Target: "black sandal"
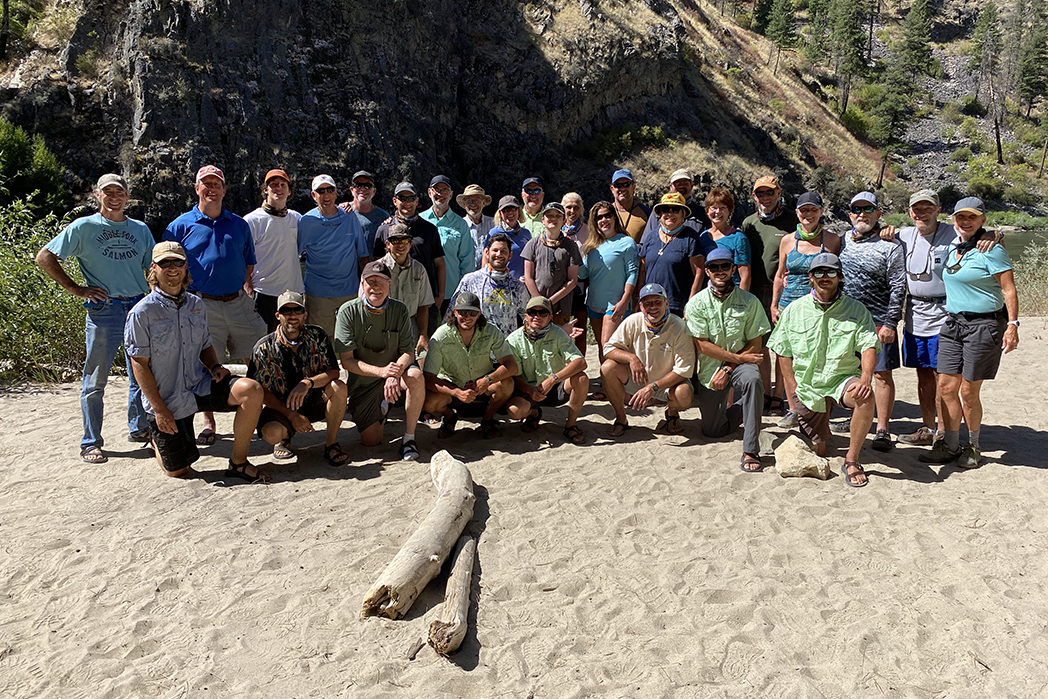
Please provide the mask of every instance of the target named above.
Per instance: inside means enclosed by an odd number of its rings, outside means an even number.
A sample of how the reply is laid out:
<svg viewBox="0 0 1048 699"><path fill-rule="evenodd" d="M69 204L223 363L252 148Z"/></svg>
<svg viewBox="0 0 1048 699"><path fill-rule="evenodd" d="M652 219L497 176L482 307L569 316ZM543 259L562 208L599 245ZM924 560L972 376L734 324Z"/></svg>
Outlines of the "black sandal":
<svg viewBox="0 0 1048 699"><path fill-rule="evenodd" d="M523 421L521 429L522 433L533 433L538 429L540 421L542 417L542 411L540 407L535 409L537 411L537 415L532 416L530 413Z"/></svg>
<svg viewBox="0 0 1048 699"><path fill-rule="evenodd" d="M586 441L586 436L576 424L569 427L565 427L562 434L569 441L573 444L578 445L584 444Z"/></svg>
<svg viewBox="0 0 1048 699"><path fill-rule="evenodd" d="M247 461L240 464L235 464L230 458L225 473L225 477L242 479L251 483L260 482L267 485L270 481L270 476ZM247 473L247 467L253 468L257 475L252 476Z"/></svg>
<svg viewBox="0 0 1048 699"><path fill-rule="evenodd" d="M332 444L325 446L324 452L325 458L329 465L337 467L343 465L348 462L350 457L342 451L340 443L336 442Z"/></svg>
<svg viewBox="0 0 1048 699"><path fill-rule="evenodd" d="M451 416L447 416L443 417L441 424L438 430L438 439L444 439L452 437L455 433L457 421L457 416L453 410Z"/></svg>
<svg viewBox="0 0 1048 699"><path fill-rule="evenodd" d="M500 437L502 434L498 426L498 422L494 419L485 419L481 421L480 426L484 439L492 439Z"/></svg>

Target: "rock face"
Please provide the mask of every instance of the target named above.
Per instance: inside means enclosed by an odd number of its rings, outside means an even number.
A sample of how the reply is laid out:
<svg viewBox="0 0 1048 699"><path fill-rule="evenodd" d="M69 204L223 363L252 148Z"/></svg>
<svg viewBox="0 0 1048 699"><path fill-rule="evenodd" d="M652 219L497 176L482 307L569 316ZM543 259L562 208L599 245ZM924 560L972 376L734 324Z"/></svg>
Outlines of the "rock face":
<svg viewBox="0 0 1048 699"><path fill-rule="evenodd" d="M785 173L796 160L771 135L786 127L754 115L754 105L738 106L703 75L710 62L738 64L748 59L746 38L720 38L707 59L701 34L717 21L692 1L540 0L526 4L472 0L404 4L401 0L305 2L301 0L89 0L60 56L23 62L7 85L3 113L17 123L40 133L73 174L72 191L84 191L101 173L117 170L129 177L135 201L132 215L143 217L155 232L194 203L192 175L201 164L215 163L227 172L227 208L242 214L258 205L262 174L271 167L284 167L294 178L291 205L303 211L313 206L307 192L313 174L333 174L345 199L349 176L361 167L377 173L380 186L376 202L389 208L392 184L408 178L422 188L436 172L450 175L457 189L478 181L494 196L518 191L524 175L544 176L558 197L569 184L590 202L607 196L613 157L596 163L592 146L622 127L662 126L668 138L707 144ZM724 173L723 163L683 163L693 169Z"/></svg>
<svg viewBox="0 0 1048 699"><path fill-rule="evenodd" d="M824 480L828 479L831 473L828 459L818 456L797 436L791 434L775 451L776 470L783 478L811 476Z"/></svg>

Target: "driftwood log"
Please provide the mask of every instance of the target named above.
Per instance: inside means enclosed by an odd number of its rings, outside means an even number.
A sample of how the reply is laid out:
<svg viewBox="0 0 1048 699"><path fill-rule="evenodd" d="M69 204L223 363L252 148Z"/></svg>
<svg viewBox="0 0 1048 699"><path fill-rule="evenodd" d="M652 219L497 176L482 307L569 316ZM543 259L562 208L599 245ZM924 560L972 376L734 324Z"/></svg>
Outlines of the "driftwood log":
<svg viewBox="0 0 1048 699"><path fill-rule="evenodd" d="M472 519L475 499L471 474L463 463L455 459L446 451L440 451L432 457L430 468L432 481L438 492L437 502L419 527L404 545L367 593L362 602L361 617L379 615L394 619L403 617L422 590L440 571L443 563L468 522Z"/></svg>
<svg viewBox="0 0 1048 699"><path fill-rule="evenodd" d="M477 540L467 535L460 538L452 562L452 570L447 582L444 602L440 618L431 623L428 635L428 643L441 655L449 655L458 649L466 634L472 575Z"/></svg>

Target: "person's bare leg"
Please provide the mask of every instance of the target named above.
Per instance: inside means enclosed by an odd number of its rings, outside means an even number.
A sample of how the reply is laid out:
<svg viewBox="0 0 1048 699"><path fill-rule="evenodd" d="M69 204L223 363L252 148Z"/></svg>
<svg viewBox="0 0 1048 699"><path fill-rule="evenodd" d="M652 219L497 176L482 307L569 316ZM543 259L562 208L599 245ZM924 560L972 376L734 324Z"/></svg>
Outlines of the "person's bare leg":
<svg viewBox="0 0 1048 699"><path fill-rule="evenodd" d="M765 394L769 396L773 395L773 384L771 383L772 375L772 363L770 350L765 346L762 350L762 361L759 367L761 379L765 390Z"/></svg>
<svg viewBox="0 0 1048 699"><path fill-rule="evenodd" d="M326 424L325 447L337 443L338 433L347 410L348 389L345 383L337 379L328 384L325 388L324 395L326 401L325 418Z"/></svg>
<svg viewBox="0 0 1048 699"><path fill-rule="evenodd" d="M260 384L250 379L238 379L232 384L228 401L228 405L237 407L234 417L234 442L231 459L236 464L241 464L248 460L248 453L251 439L257 425L259 416L262 410L263 390Z"/></svg>
<svg viewBox="0 0 1048 699"><path fill-rule="evenodd" d="M894 405L896 391L892 371L888 370L875 373L874 390L876 411L877 429L890 432L889 425Z"/></svg>
<svg viewBox="0 0 1048 699"><path fill-rule="evenodd" d="M434 415L440 415L444 417L449 417L453 414L449 408L452 398L451 396L441 393L427 391L425 395L423 410Z"/></svg>
<svg viewBox="0 0 1048 699"><path fill-rule="evenodd" d="M275 421L265 423L261 430L262 437L268 444L273 445L279 444L284 440L288 438L288 432L285 426L279 422Z"/></svg>
<svg viewBox="0 0 1048 699"><path fill-rule="evenodd" d="M518 396L510 399L506 404L508 416L513 420L523 420L530 416L533 411L530 402Z"/></svg>
<svg viewBox="0 0 1048 699"><path fill-rule="evenodd" d="M964 421L968 428L969 432L978 432L981 428L981 423L983 415L983 407L981 403L981 389L982 381L969 382L962 379L960 386L960 395Z"/></svg>
<svg viewBox="0 0 1048 699"><path fill-rule="evenodd" d="M377 421L360 432L360 437L362 445L366 447L376 447L382 443L383 431L383 422Z"/></svg>
<svg viewBox="0 0 1048 699"><path fill-rule="evenodd" d="M790 410L797 413L797 411L793 398L797 385L795 380L792 381L781 372L781 357L778 363L780 366L780 370L779 377L784 387L786 399Z"/></svg>
<svg viewBox="0 0 1048 699"><path fill-rule="evenodd" d="M493 393L483 417L484 421L493 419L496 413L510 398L513 392L513 380L510 378L501 380L495 384Z"/></svg>
<svg viewBox="0 0 1048 699"><path fill-rule="evenodd" d="M568 407L568 413L565 425L566 429L575 425L587 396L588 385L589 381L585 372L581 372L572 376L568 381L565 390L569 394Z"/></svg>
<svg viewBox="0 0 1048 699"><path fill-rule="evenodd" d="M594 337L597 344L598 356L599 361L602 365L604 361L602 334L603 321L604 317L590 318L590 326L593 332Z"/></svg>
<svg viewBox="0 0 1048 699"><path fill-rule="evenodd" d="M600 369L602 388L615 413L616 423L628 424L624 406L626 393L625 386L629 379L629 366L611 360L605 360L602 364Z"/></svg>
<svg viewBox="0 0 1048 699"><path fill-rule="evenodd" d="M846 461L858 462L860 452L874 419L876 408L873 396L868 396L862 399L856 399L853 393L846 393L843 401L844 405L852 409L849 443L849 447L846 456ZM855 480L861 483L867 479L864 474Z"/></svg>
<svg viewBox="0 0 1048 699"><path fill-rule="evenodd" d="M693 390L690 382L686 381L671 388L667 395L667 399L668 412L673 416L677 416L692 405L693 399Z"/></svg>
<svg viewBox="0 0 1048 699"><path fill-rule="evenodd" d="M938 397L936 371L931 368L917 368L917 390L923 425L933 433L937 427L937 410L939 402Z"/></svg>
<svg viewBox="0 0 1048 699"><path fill-rule="evenodd" d="M960 429L963 411L959 392L961 384L961 376L957 374L938 374L938 384L940 400L942 404L943 427L945 431L956 431Z"/></svg>
<svg viewBox="0 0 1048 699"><path fill-rule="evenodd" d="M401 388L405 393L405 434L414 434L420 416L424 406L426 395L424 379L421 371L415 367L410 367L401 379Z"/></svg>

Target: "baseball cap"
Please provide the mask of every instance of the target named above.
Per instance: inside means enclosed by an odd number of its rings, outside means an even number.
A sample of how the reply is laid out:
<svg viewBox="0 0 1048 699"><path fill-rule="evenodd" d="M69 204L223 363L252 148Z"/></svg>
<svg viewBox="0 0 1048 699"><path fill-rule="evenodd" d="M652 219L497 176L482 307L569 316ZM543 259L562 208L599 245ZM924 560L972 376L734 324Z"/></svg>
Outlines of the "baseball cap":
<svg viewBox="0 0 1048 699"><path fill-rule="evenodd" d="M428 187L432 188L439 184L445 184L450 187L452 186L450 179L444 175L435 175L431 180Z"/></svg>
<svg viewBox="0 0 1048 699"><path fill-rule="evenodd" d="M296 305L305 309L305 302L304 295L290 290L287 290L278 297L276 306L278 310L289 304Z"/></svg>
<svg viewBox="0 0 1048 699"><path fill-rule="evenodd" d="M542 185L538 177L529 177L523 181L522 188L523 189L527 187L530 184L538 185L541 189Z"/></svg>
<svg viewBox="0 0 1048 699"><path fill-rule="evenodd" d="M154 246L152 252L152 262L155 263L167 259L177 259L186 260L186 255L184 250L179 243L172 241L163 241Z"/></svg>
<svg viewBox="0 0 1048 699"><path fill-rule="evenodd" d="M801 206L808 205L813 205L820 208L824 208L823 200L819 194L815 192L805 192L797 198L795 208L799 209Z"/></svg>
<svg viewBox="0 0 1048 699"><path fill-rule="evenodd" d="M374 185L374 175L366 170L360 170L355 173L352 177L351 181L355 181L359 178L365 178L369 180Z"/></svg>
<svg viewBox="0 0 1048 699"><path fill-rule="evenodd" d="M922 202L928 202L933 204L936 206L941 206L938 193L931 189L923 189L914 193L909 200L909 206Z"/></svg>
<svg viewBox="0 0 1048 699"><path fill-rule="evenodd" d="M822 267L835 269L839 271L842 269L840 261L836 254L828 252L823 252L815 255L809 266L809 271Z"/></svg>
<svg viewBox="0 0 1048 699"><path fill-rule="evenodd" d="M667 294L662 286L658 284L652 283L644 286L639 293L639 299L643 300L645 298L651 296L659 296L663 298L667 298Z"/></svg>
<svg viewBox="0 0 1048 699"><path fill-rule="evenodd" d="M526 306L526 310L541 307L552 313L552 305L549 299L543 296L537 296L530 299Z"/></svg>
<svg viewBox="0 0 1048 699"><path fill-rule="evenodd" d="M628 180L633 183L634 177L629 169L620 169L615 171L612 177L611 181L613 184L618 181L624 179Z"/></svg>
<svg viewBox="0 0 1048 699"><path fill-rule="evenodd" d="M414 195L418 195L414 185L410 182L406 181L402 181L396 185L394 191L394 195L397 195L403 192L409 192Z"/></svg>
<svg viewBox="0 0 1048 699"><path fill-rule="evenodd" d="M471 292L464 291L459 293L456 299L452 310L463 311L473 311L480 312L480 302L478 297Z"/></svg>
<svg viewBox="0 0 1048 699"><path fill-rule="evenodd" d="M757 191L757 190L765 187L773 189L782 189L778 178L773 175L767 175L761 177L756 180L751 191Z"/></svg>
<svg viewBox="0 0 1048 699"><path fill-rule="evenodd" d="M198 170L196 176L196 182L198 183L208 176L213 176L219 178L224 184L225 182L223 171L214 165L205 165Z"/></svg>
<svg viewBox="0 0 1048 699"><path fill-rule="evenodd" d="M980 214L985 214L985 206L983 201L977 197L965 197L956 203L953 213L956 214L962 212L968 212Z"/></svg>
<svg viewBox="0 0 1048 699"><path fill-rule="evenodd" d="M381 277L388 281L391 280L390 270L386 264L380 260L376 260L367 264L364 268L360 278L364 279L375 276Z"/></svg>
<svg viewBox="0 0 1048 699"><path fill-rule="evenodd" d="M318 175L313 178L311 186L311 190L315 192L323 185L329 185L337 189L337 186L334 180L330 175L322 174L323 175Z"/></svg>
<svg viewBox="0 0 1048 699"><path fill-rule="evenodd" d="M518 208L522 208L522 205L515 195L505 195L500 199L498 209L500 211L505 208L511 207Z"/></svg>
<svg viewBox="0 0 1048 699"><path fill-rule="evenodd" d="M130 193L125 179L121 175L110 173L101 176L96 183L95 190L100 192L105 187L112 184L119 186L127 193Z"/></svg>
<svg viewBox="0 0 1048 699"><path fill-rule="evenodd" d="M874 193L868 191L864 191L855 195L850 202L850 206L855 204L858 202L866 202L871 204L880 209L879 203Z"/></svg>
<svg viewBox="0 0 1048 699"><path fill-rule="evenodd" d="M398 222L390 226L386 235L386 239L390 240L394 238L414 238L407 225Z"/></svg>
<svg viewBox="0 0 1048 699"><path fill-rule="evenodd" d="M271 179L278 177L283 179L290 184L290 179L287 174L283 169L270 169L266 174L264 178L264 184L268 184Z"/></svg>
<svg viewBox="0 0 1048 699"><path fill-rule="evenodd" d="M669 179L670 184L680 180L685 180L692 181L693 177L690 172L686 169L678 169L672 173Z"/></svg>
<svg viewBox="0 0 1048 699"><path fill-rule="evenodd" d="M719 247L710 252L705 261L705 266L708 266L712 263L726 261L734 264L734 255L732 251L725 248Z"/></svg>
<svg viewBox="0 0 1048 699"><path fill-rule="evenodd" d="M550 211L554 211L558 212L562 215L566 215L565 209L563 205L559 202L554 201L545 204L542 210L541 214L544 215Z"/></svg>

